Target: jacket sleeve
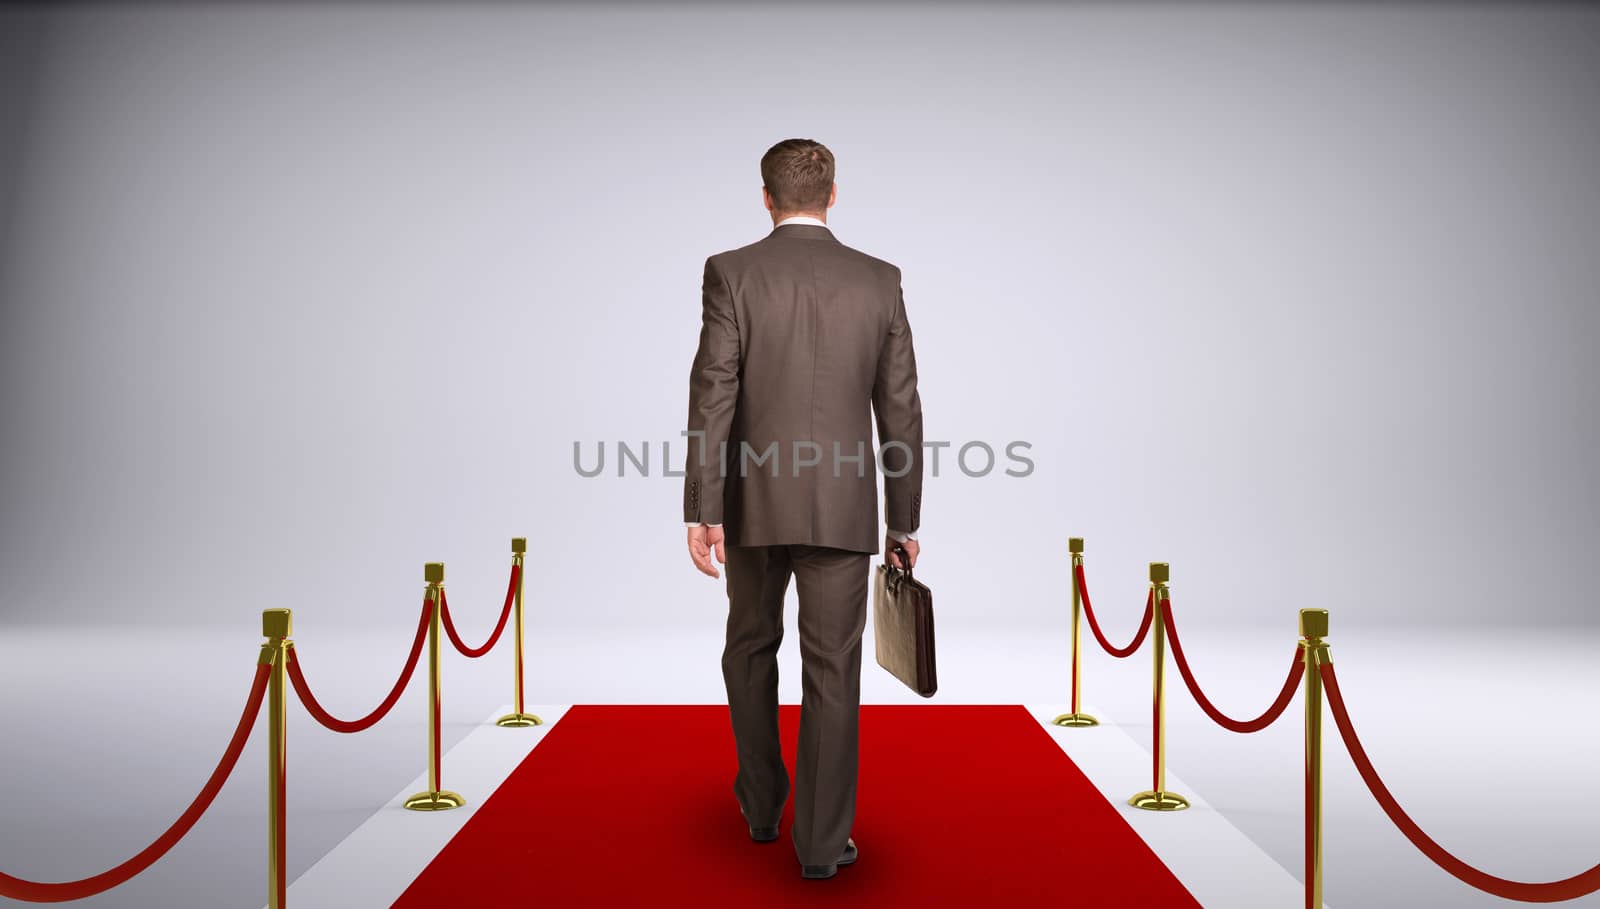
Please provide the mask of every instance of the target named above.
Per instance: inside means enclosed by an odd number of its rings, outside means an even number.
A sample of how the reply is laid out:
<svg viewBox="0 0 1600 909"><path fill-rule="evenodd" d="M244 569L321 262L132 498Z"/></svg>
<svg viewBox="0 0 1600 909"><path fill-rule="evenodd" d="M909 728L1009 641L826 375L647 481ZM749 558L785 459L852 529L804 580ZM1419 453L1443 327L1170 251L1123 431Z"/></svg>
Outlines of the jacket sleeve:
<svg viewBox="0 0 1600 909"><path fill-rule="evenodd" d="M911 329L906 315L902 287L897 286L895 304L878 362L872 398L881 453L880 466L885 478L885 522L888 528L903 532L914 532L919 529L923 470L923 426ZM898 269L894 276L899 286Z"/></svg>
<svg viewBox="0 0 1600 909"><path fill-rule="evenodd" d="M740 339L730 288L711 257L706 260L702 289L702 322L698 349L691 367L684 481L684 522L714 524L723 523L724 455L739 391L740 373Z"/></svg>

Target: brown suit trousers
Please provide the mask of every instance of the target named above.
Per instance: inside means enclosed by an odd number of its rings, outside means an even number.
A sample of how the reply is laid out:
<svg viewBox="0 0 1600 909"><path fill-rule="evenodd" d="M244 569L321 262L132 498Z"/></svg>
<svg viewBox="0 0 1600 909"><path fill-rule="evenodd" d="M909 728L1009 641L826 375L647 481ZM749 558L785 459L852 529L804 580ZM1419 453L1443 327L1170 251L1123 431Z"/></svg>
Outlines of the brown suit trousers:
<svg viewBox="0 0 1600 909"><path fill-rule="evenodd" d="M871 556L823 546L728 547L727 587L730 604L722 663L739 764L733 790L751 826L777 826L790 788L778 734L778 651L783 635L783 603L792 573L800 602L798 624L802 662L802 705L795 773L792 839L801 864L827 865L837 861L850 834L855 811L862 642Z"/></svg>
<svg viewBox="0 0 1600 909"><path fill-rule="evenodd" d="M887 528L915 532L920 522L923 442L915 360L897 267L843 245L824 226L787 223L756 243L709 257L705 266L701 339L691 372L684 521L724 525L728 543L727 586L729 609L722 665L739 761L733 792L751 826L776 826L791 788L778 737L778 649L783 635L783 604L791 574L797 585L802 675L801 723L795 771L793 841L801 864L825 865L840 858L855 812L861 656L870 556L878 551L878 453L871 442L874 416L881 450Z"/></svg>

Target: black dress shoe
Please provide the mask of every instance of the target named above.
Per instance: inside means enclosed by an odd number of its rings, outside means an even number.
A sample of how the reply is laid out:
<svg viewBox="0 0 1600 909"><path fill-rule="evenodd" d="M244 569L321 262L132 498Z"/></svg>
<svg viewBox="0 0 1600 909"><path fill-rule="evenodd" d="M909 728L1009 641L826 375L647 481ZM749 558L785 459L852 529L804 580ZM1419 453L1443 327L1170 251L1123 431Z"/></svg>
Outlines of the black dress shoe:
<svg viewBox="0 0 1600 909"><path fill-rule="evenodd" d="M753 841L762 843L775 841L778 837L779 833L778 825L759 827L748 824L748 818L746 817L749 833ZM741 816L744 816L744 811L741 805L740 810Z"/></svg>
<svg viewBox="0 0 1600 909"><path fill-rule="evenodd" d="M837 872L837 867L854 863L857 859L858 853L853 838L849 838L841 855L836 863L828 865L802 865L802 877L813 879L824 879L833 877Z"/></svg>

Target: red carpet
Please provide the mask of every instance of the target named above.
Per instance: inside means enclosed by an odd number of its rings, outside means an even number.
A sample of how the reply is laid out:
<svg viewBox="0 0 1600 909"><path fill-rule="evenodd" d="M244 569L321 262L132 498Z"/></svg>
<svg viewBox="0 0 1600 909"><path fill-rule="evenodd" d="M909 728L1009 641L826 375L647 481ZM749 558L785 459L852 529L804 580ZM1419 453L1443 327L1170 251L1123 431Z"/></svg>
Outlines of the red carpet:
<svg viewBox="0 0 1600 909"><path fill-rule="evenodd" d="M581 706L573 707L397 901L396 907L517 906L541 907L776 906L876 907L1195 907L1199 905L1022 706L863 706L855 837L861 858L829 880L802 880L789 835L790 810L786 809L779 841L760 845L750 841L731 790L736 765L726 706ZM791 775L799 709L785 705L780 719Z"/></svg>

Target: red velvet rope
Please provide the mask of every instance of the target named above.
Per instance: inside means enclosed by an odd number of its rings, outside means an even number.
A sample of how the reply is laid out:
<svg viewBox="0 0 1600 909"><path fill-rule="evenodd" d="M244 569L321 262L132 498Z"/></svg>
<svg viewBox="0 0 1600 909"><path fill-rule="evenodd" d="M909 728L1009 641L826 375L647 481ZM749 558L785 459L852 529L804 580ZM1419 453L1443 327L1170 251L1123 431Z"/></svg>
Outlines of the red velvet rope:
<svg viewBox="0 0 1600 909"><path fill-rule="evenodd" d="M1540 883L1523 883L1496 877L1476 869L1450 854L1427 834L1406 814L1378 775L1355 733L1341 695L1333 665L1326 662L1319 667L1329 707L1346 746L1362 778L1390 819L1423 854L1444 870L1470 886L1503 898L1527 902L1556 902L1574 899L1600 890L1600 864L1565 880Z"/></svg>
<svg viewBox="0 0 1600 909"><path fill-rule="evenodd" d="M468 658L481 657L490 651L497 642L505 627L512 607L520 573L520 566L514 564L512 570L503 609L496 626L486 643L477 649L466 646L454 626L443 589L440 590L443 625L449 638L458 651Z"/></svg>
<svg viewBox="0 0 1600 909"><path fill-rule="evenodd" d="M1074 567L1089 627L1102 648L1113 657L1122 658L1132 655L1141 645L1151 626L1153 613L1153 588L1147 596L1144 614L1136 636L1127 647L1118 648L1111 645L1099 626L1094 614L1085 582L1083 565Z"/></svg>
<svg viewBox="0 0 1600 909"><path fill-rule="evenodd" d="M237 727L220 761L200 792L183 813L160 837L138 854L119 865L98 875L73 882L43 883L28 881L0 873L0 896L31 902L61 902L82 899L108 890L125 882L158 860L187 833L211 804L232 771L250 735L261 706L272 668L270 664L258 664L253 684Z"/></svg>
<svg viewBox="0 0 1600 909"><path fill-rule="evenodd" d="M352 721L341 720L329 714L315 698L303 675L300 665L301 659L293 646L288 647L289 656L287 668L288 676L300 700L310 715L325 727L340 733L355 733L369 728L385 716L398 700L416 667L427 635L431 612L431 603L425 599L415 637L402 672L384 701L365 717Z"/></svg>
<svg viewBox="0 0 1600 909"><path fill-rule="evenodd" d="M1291 702L1304 673L1302 650L1297 644L1289 670L1288 676L1275 700L1263 714L1251 720L1236 720L1222 713L1206 696L1198 685L1184 654L1176 629L1170 599L1162 599L1163 622L1175 662L1184 681L1201 709L1216 723L1233 732L1250 733L1260 731L1275 722L1283 713Z"/></svg>

